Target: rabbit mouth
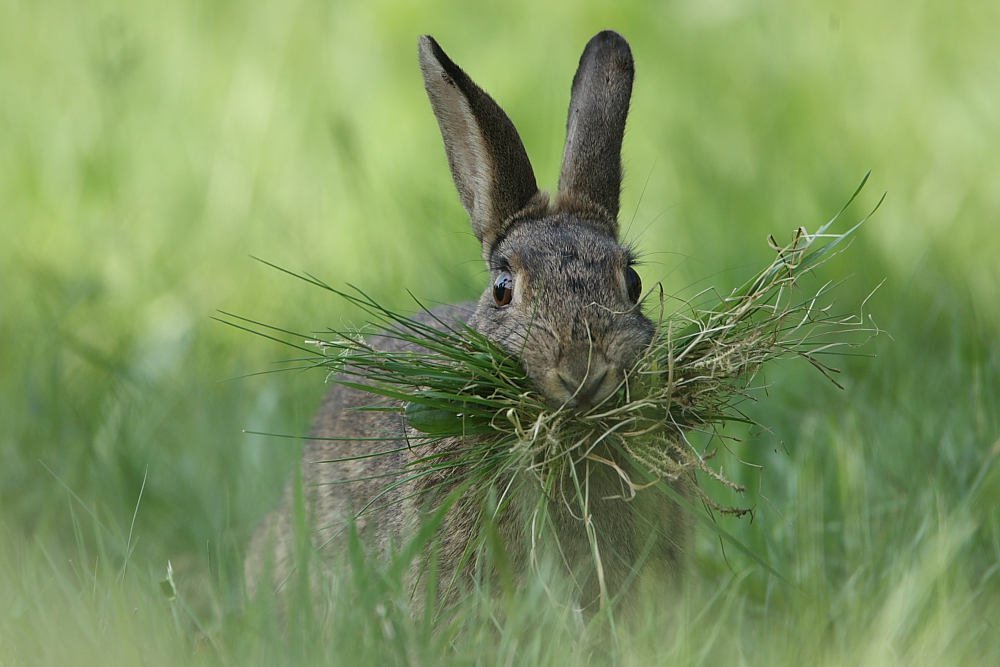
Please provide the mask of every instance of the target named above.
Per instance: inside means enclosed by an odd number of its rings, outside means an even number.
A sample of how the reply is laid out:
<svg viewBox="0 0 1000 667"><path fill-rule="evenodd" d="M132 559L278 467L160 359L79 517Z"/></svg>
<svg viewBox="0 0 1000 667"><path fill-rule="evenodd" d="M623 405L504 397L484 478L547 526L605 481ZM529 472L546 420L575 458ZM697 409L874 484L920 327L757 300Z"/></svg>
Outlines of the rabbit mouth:
<svg viewBox="0 0 1000 667"><path fill-rule="evenodd" d="M588 411L611 394L603 389L607 375L606 368L595 377L585 378L581 381L561 374L558 376L561 383L569 395L565 404L579 413Z"/></svg>
<svg viewBox="0 0 1000 667"><path fill-rule="evenodd" d="M603 405L607 405L619 385L617 378L619 374L606 361L587 365L577 366L566 364L549 372L542 380L540 388L550 407L559 410L571 410L578 415L584 415Z"/></svg>

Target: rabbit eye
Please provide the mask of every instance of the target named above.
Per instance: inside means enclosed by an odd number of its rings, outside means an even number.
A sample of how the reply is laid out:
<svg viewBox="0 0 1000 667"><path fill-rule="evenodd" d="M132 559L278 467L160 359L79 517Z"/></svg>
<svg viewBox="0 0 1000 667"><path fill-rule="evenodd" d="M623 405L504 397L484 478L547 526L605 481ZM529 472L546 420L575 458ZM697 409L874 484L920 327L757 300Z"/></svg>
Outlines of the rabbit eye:
<svg viewBox="0 0 1000 667"><path fill-rule="evenodd" d="M514 280L512 274L508 271L502 271L495 281L493 291L496 304L501 307L507 306L511 301L513 296Z"/></svg>
<svg viewBox="0 0 1000 667"><path fill-rule="evenodd" d="M641 295L642 288L641 279L635 270L631 267L627 267L625 274L625 280L627 292L630 299L633 303L637 303Z"/></svg>

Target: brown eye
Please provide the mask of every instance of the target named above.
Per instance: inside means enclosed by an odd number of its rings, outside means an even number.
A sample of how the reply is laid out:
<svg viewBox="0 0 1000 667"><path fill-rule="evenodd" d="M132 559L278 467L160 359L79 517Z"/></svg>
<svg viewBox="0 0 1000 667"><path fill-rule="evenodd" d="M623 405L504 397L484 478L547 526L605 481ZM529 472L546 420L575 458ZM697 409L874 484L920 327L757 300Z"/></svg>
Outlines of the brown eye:
<svg viewBox="0 0 1000 667"><path fill-rule="evenodd" d="M631 267L627 267L625 274L625 280L627 292L629 297L633 303L637 303L641 295L642 287L640 278L635 270Z"/></svg>
<svg viewBox="0 0 1000 667"><path fill-rule="evenodd" d="M514 280L512 274L508 271L502 271L495 281L493 291L496 304L501 307L507 306L511 301L513 296Z"/></svg>

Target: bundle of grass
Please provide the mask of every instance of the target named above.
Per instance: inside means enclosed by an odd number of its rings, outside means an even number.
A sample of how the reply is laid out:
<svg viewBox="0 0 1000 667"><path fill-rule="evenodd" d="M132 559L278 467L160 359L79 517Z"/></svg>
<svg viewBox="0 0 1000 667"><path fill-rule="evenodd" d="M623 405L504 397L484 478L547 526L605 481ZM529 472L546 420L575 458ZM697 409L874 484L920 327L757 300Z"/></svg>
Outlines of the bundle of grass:
<svg viewBox="0 0 1000 667"><path fill-rule="evenodd" d="M674 489L669 482L701 472L706 480L744 491L708 463L712 453L698 450L686 435L695 430L716 434L728 421L749 422L738 404L751 397L759 371L772 360L804 358L832 381L835 370L821 358L864 343L879 330L862 315L832 314L829 296L837 283L827 282L812 294L804 297L797 280L849 246L844 243L865 220L842 234L827 233L844 209L812 235L800 227L787 246L768 239L777 256L772 263L727 297L708 289L669 312L662 286L646 294L658 312L656 333L611 398L583 413L549 405L535 389L518 360L478 332L458 322L410 318L381 306L362 292L343 293L310 276L296 276L336 294L366 311L380 334L409 344L404 352L371 345L362 331L333 331L292 344L302 350L320 350L306 358L307 365L326 369L333 381L373 395L369 410L402 412L411 429L420 434L406 446L434 453L416 457L405 472L388 483L385 490L434 473L480 495L479 503L497 513L514 492L512 480L531 480L543 491L538 497L557 500L591 532L590 496L580 467L605 466L619 482L618 498L628 503L640 493L665 493L766 569L774 571ZM721 506L698 485L691 485L706 507L722 513L744 515L753 509ZM429 444L460 435L468 446L445 456ZM376 511L386 503L375 498L359 514ZM600 573L600 555L593 535L595 565Z"/></svg>

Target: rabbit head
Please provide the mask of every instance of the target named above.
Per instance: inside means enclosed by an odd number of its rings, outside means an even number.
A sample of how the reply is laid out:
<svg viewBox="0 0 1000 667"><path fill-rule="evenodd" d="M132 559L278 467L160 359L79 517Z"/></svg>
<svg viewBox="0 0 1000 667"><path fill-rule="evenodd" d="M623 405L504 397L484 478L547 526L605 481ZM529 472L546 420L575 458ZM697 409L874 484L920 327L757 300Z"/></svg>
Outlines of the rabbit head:
<svg viewBox="0 0 1000 667"><path fill-rule="evenodd" d="M640 312L641 284L633 267L633 251L618 242L618 217L621 180L621 149L634 73L631 51L625 39L611 30L592 37L585 49L573 81L566 142L557 194L554 201L537 187L531 164L513 123L495 101L452 62L432 37L420 37L419 59L429 97L442 134L454 182L481 246L491 279L468 324L519 358L531 380L552 407L584 412L604 403L626 381L626 372L653 335L653 324Z"/></svg>

